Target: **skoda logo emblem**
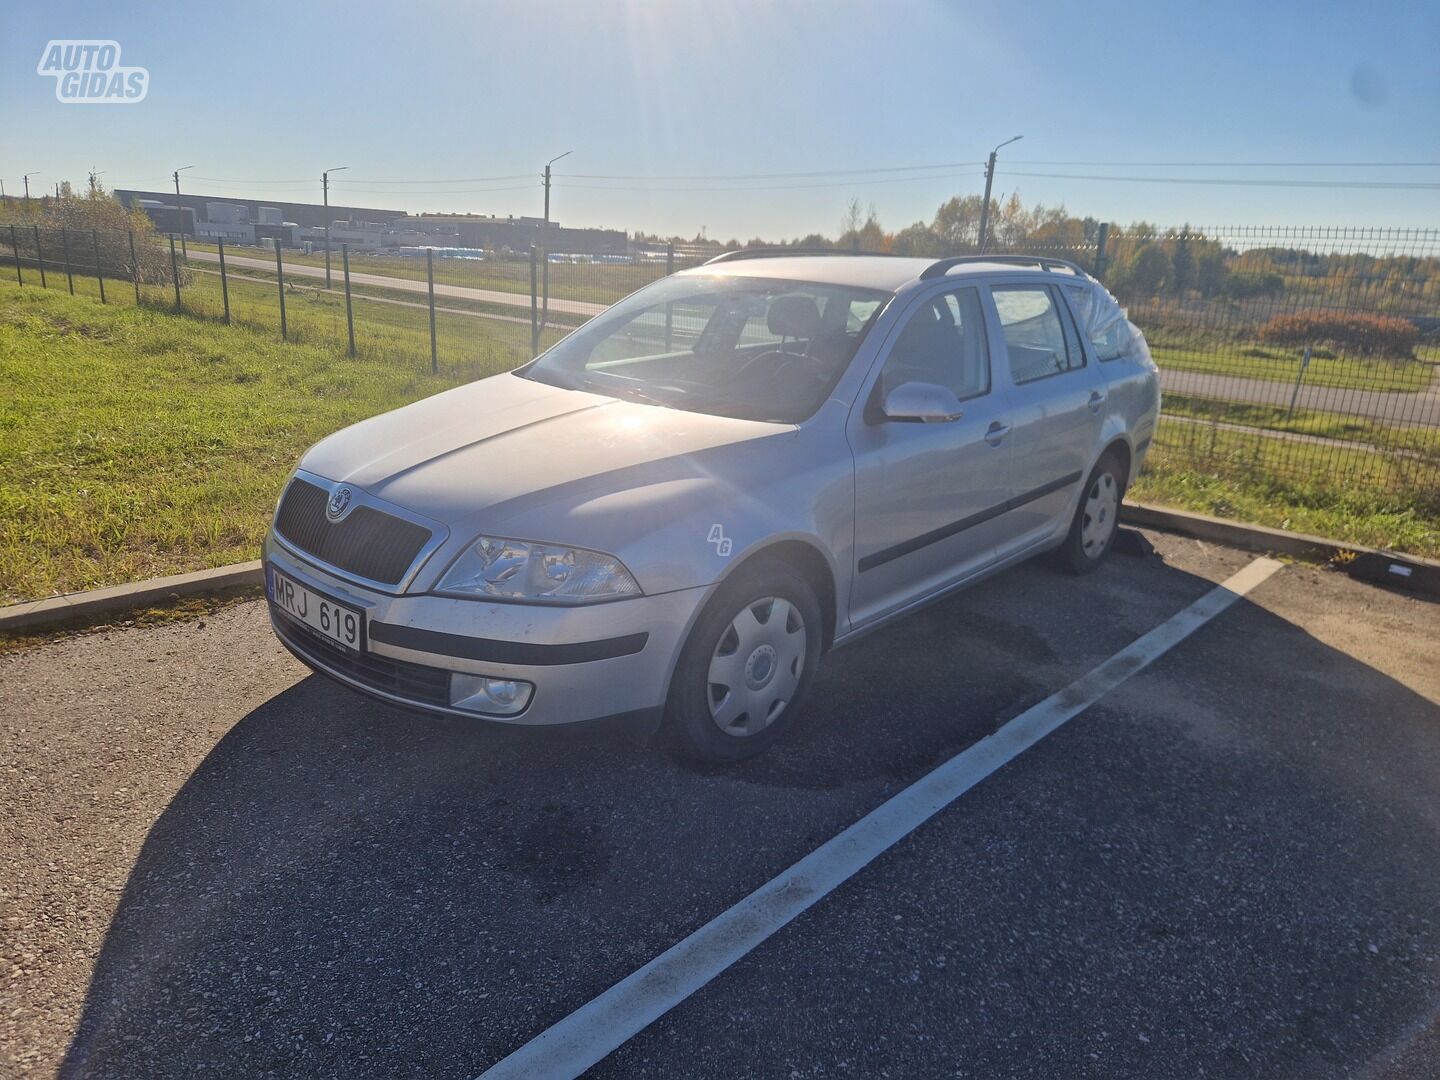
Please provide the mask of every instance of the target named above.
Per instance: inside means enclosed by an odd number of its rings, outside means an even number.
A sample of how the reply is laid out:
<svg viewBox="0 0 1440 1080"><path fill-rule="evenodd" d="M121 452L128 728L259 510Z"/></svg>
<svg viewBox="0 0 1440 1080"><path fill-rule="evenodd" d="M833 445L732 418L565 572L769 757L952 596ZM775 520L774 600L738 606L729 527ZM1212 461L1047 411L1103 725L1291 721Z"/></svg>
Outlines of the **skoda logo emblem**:
<svg viewBox="0 0 1440 1080"><path fill-rule="evenodd" d="M352 498L352 491L350 487L342 485L334 490L330 497L327 508L327 515L330 520L338 520L345 512L349 506Z"/></svg>

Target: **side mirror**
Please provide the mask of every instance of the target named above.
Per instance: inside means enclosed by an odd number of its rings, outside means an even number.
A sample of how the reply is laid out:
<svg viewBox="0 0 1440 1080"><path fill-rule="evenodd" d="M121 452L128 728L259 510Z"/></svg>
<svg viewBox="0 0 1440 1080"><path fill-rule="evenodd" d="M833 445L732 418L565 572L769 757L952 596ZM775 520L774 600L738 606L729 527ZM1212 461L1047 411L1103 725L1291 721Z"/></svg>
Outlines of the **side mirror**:
<svg viewBox="0 0 1440 1080"><path fill-rule="evenodd" d="M882 414L886 420L929 423L949 422L961 418L963 414L961 403L949 388L936 384L911 381L903 383L890 390L883 399Z"/></svg>

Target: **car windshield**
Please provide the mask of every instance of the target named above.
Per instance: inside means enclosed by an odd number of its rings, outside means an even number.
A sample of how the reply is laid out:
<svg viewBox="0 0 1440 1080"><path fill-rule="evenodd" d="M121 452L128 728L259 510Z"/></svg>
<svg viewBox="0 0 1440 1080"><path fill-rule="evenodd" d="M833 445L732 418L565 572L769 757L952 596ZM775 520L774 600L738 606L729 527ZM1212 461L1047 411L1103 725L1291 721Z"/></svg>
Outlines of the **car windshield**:
<svg viewBox="0 0 1440 1080"><path fill-rule="evenodd" d="M557 386L681 409L765 421L797 423L812 415L833 389L866 332L892 294L878 290L761 278L687 274L664 279L623 301L585 325L517 373L524 377Z"/></svg>

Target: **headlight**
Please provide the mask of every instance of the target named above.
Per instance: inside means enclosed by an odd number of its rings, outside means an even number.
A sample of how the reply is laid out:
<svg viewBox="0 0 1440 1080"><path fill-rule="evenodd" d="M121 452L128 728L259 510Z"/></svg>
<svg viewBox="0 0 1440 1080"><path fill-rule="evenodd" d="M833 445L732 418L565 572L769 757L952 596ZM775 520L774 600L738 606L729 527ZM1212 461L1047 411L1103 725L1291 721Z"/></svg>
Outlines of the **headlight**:
<svg viewBox="0 0 1440 1080"><path fill-rule="evenodd" d="M616 557L585 549L482 536L448 568L436 591L464 597L553 604L579 604L640 595L639 584Z"/></svg>

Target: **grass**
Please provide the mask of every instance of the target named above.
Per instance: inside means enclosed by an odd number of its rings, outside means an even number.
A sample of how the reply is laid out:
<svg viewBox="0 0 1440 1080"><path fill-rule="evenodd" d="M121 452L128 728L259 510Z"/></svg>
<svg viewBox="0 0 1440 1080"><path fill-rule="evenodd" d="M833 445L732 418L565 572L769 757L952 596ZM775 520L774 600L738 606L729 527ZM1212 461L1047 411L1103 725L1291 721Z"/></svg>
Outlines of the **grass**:
<svg viewBox="0 0 1440 1080"><path fill-rule="evenodd" d="M1251 403L1228 402L1176 393L1165 393L1163 404L1165 414L1359 443L1391 451L1401 451L1433 457L1440 469L1440 429L1399 427L1368 418L1321 410L1298 408L1291 414L1285 406Z"/></svg>
<svg viewBox="0 0 1440 1080"><path fill-rule="evenodd" d="M467 352L439 376L429 375L426 364L385 361L371 354L385 345L385 335L367 339L367 354L352 360L320 333L322 320L311 312L297 313L298 328L311 340L285 345L266 328L235 326L133 306L99 305L90 298L9 285L0 288L0 603L254 559L283 478L305 448L337 428L512 364L514 353L505 343L484 342L481 320L465 319ZM418 336L408 328L391 328L391 342Z"/></svg>
<svg viewBox="0 0 1440 1080"><path fill-rule="evenodd" d="M1200 346L1151 344L1154 359L1163 368L1294 384L1304 351L1262 346L1222 343ZM1422 358L1410 361L1345 357L1313 357L1304 377L1304 385L1356 390L1412 392L1425 389L1437 375L1437 365Z"/></svg>
<svg viewBox="0 0 1440 1080"><path fill-rule="evenodd" d="M0 603L253 559L281 481L305 447L342 426L464 381L509 368L529 355L529 325L443 313L437 316L440 373L430 375L428 312L357 296L357 359L346 356L343 298L306 287L287 292L288 344L278 340L278 294L273 281L231 279L232 327L221 326L219 279L199 274L183 294L188 314L172 314L166 287L147 286L139 309L128 281L107 282L108 306L99 305L96 280L77 277L75 298L64 289L0 283ZM1273 407L1203 402L1167 395L1168 410L1281 429L1356 441L1353 452L1195 425L1164 424L1134 493L1142 499L1383 547L1440 556L1440 495L1434 487L1437 432L1384 428L1369 421L1303 409L1287 421ZM1378 443L1430 455L1426 459L1374 453L1360 443Z"/></svg>
<svg viewBox="0 0 1440 1080"><path fill-rule="evenodd" d="M1154 444L1131 493L1135 499L1369 546L1440 557L1440 492L1434 485L1435 464L1358 449L1336 453L1334 448L1196 426L1162 422Z"/></svg>

